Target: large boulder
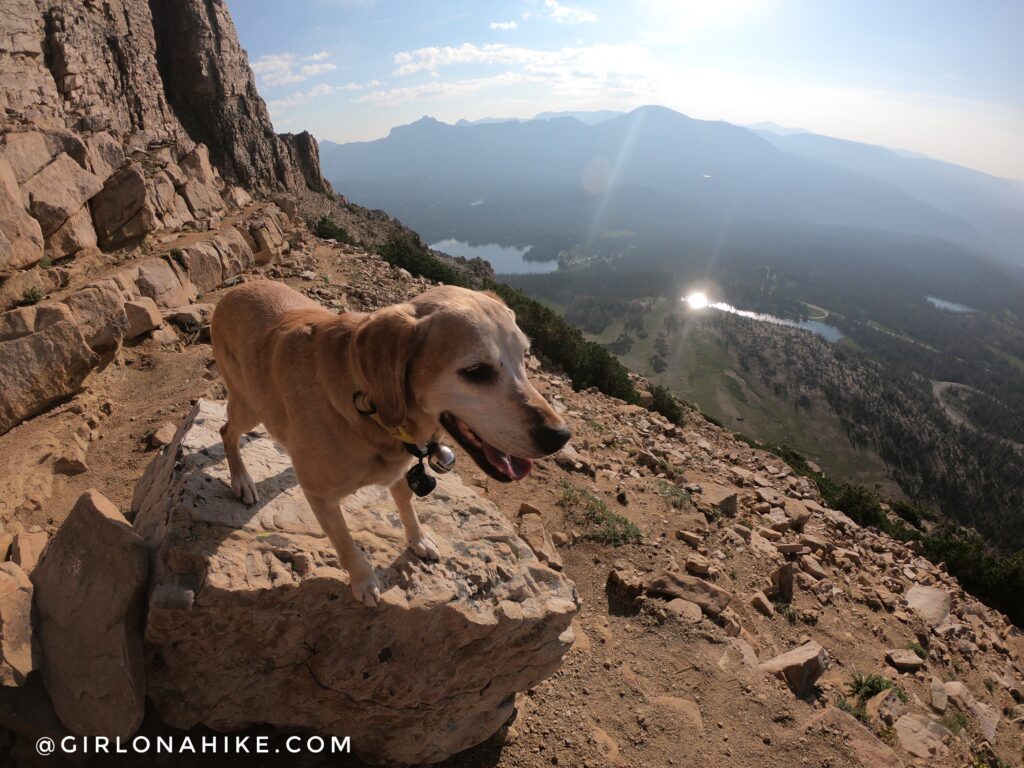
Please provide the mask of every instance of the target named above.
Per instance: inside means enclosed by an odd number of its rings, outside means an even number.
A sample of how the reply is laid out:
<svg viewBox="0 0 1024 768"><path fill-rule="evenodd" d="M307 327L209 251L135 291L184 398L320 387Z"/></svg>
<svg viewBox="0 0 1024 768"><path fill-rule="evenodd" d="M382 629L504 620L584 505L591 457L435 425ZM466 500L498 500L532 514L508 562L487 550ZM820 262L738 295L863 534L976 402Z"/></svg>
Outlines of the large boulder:
<svg viewBox="0 0 1024 768"><path fill-rule="evenodd" d="M82 251L95 252L97 245L97 239L91 216L87 206L83 206L79 211L70 217L54 232L45 238L45 255L54 260L58 260L67 256L77 254Z"/></svg>
<svg viewBox="0 0 1024 768"><path fill-rule="evenodd" d="M726 590L700 578L673 569L661 569L650 574L646 578L644 587L649 594L671 599L683 599L699 605L704 613L712 617L717 617L726 609L732 598L731 593Z"/></svg>
<svg viewBox="0 0 1024 768"><path fill-rule="evenodd" d="M85 169L68 155L64 153L59 155L47 166L24 183L22 191L28 198L29 211L39 222L45 237L53 234L70 218L84 207L87 201L99 192L103 187L101 179Z"/></svg>
<svg viewBox="0 0 1024 768"><path fill-rule="evenodd" d="M85 138L89 166L92 172L104 182L117 171L121 168L125 161L125 156L122 145L107 132L100 132L92 134Z"/></svg>
<svg viewBox="0 0 1024 768"><path fill-rule="evenodd" d="M97 353L112 351L117 348L126 334L128 322L124 304L126 299L116 281L108 278L84 286L67 297L64 301L71 309L80 328L89 346Z"/></svg>
<svg viewBox="0 0 1024 768"><path fill-rule="evenodd" d="M63 304L46 303L13 310L0 315L0 434L9 430L23 420L40 412L53 403L78 391L87 376L99 360L87 344L70 308Z"/></svg>
<svg viewBox="0 0 1024 768"><path fill-rule="evenodd" d="M139 238L159 228L161 222L152 198L156 187L148 183L142 166L136 162L117 172L107 179L101 190L91 201L91 205L95 228L100 244L104 247L114 247L124 242ZM173 185L171 191L173 197Z"/></svg>
<svg viewBox="0 0 1024 768"><path fill-rule="evenodd" d="M924 760L931 760L943 758L949 752L945 744L951 734L944 726L920 714L905 714L895 722L894 729L900 747L915 757Z"/></svg>
<svg viewBox="0 0 1024 768"><path fill-rule="evenodd" d="M143 617L150 558L149 549L116 507L96 490L85 491L50 544L41 563L32 574L37 612L37 629L41 647L44 682L60 721L74 734L126 738L136 731L144 715L145 689L143 654Z"/></svg>
<svg viewBox="0 0 1024 768"><path fill-rule="evenodd" d="M0 155L0 273L33 265L43 257L44 241L39 223L28 213L23 204L22 195L11 166L4 157Z"/></svg>
<svg viewBox="0 0 1024 768"><path fill-rule="evenodd" d="M0 686L22 685L31 671L37 667L37 653L34 652L31 619L33 588L28 576L19 565L13 562L0 562Z"/></svg>
<svg viewBox="0 0 1024 768"><path fill-rule="evenodd" d="M178 307L189 303L196 297L196 291L186 277L184 284L177 272L167 261L160 259L149 259L123 272L122 275L127 286L133 286L139 295L151 298L160 307L165 308Z"/></svg>
<svg viewBox="0 0 1024 768"><path fill-rule="evenodd" d="M811 717L805 725L804 730L812 734L819 733L823 735L838 734L857 764L863 768L902 768L903 763L893 749L881 741L867 728L852 716L834 707L829 706Z"/></svg>
<svg viewBox="0 0 1024 768"><path fill-rule="evenodd" d="M135 526L153 550L153 571L146 628L147 692L165 723L185 729L201 724L223 731L259 724L351 736L353 748L368 760L395 763L431 763L485 740L502 726L513 712L515 695L554 673L574 639L569 625L578 605L571 581L541 563L495 507L452 475L441 477L436 490L416 505L421 520L439 542L441 562L423 562L407 549L399 517L387 491L372 486L344 501L345 516L354 538L372 561L383 588L380 608L368 609L352 597L347 576L304 499L286 455L267 437L248 438L242 453L260 489L261 503L250 509L234 499L218 430L225 420L224 405L200 399L173 440L150 465L134 491Z"/></svg>

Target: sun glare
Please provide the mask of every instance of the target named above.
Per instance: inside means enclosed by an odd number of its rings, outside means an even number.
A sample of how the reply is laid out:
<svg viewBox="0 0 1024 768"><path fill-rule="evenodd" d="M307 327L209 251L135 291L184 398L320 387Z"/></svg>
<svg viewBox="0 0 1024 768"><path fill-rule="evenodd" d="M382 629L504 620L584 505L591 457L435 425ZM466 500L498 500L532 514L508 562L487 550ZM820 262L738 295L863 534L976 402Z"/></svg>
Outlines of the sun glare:
<svg viewBox="0 0 1024 768"><path fill-rule="evenodd" d="M694 292L685 297L685 300L691 309L702 309L707 307L709 303L708 297L702 292Z"/></svg>

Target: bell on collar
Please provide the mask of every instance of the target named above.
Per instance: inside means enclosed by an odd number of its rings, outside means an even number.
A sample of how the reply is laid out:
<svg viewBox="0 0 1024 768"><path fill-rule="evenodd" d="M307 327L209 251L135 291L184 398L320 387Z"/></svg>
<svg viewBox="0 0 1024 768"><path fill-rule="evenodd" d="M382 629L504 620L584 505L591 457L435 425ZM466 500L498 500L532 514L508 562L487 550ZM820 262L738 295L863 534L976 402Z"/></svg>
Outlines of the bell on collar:
<svg viewBox="0 0 1024 768"><path fill-rule="evenodd" d="M424 497L433 491L437 483L436 478L427 472L421 461L413 466L406 474L407 484L414 494L419 497Z"/></svg>
<svg viewBox="0 0 1024 768"><path fill-rule="evenodd" d="M443 444L434 444L429 447L428 464L433 471L439 474L445 474L449 472L454 468L456 460L456 456L452 448Z"/></svg>

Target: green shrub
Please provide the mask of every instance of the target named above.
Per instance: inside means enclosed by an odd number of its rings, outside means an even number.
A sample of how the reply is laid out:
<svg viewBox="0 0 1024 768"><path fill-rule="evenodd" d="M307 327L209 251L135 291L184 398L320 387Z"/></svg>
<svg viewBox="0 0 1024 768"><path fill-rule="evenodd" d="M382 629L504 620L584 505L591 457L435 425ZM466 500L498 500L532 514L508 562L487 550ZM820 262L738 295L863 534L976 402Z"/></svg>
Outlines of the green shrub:
<svg viewBox="0 0 1024 768"><path fill-rule="evenodd" d="M834 700L834 706L866 724L868 723L868 718L865 710L862 705L852 703L845 697L837 694Z"/></svg>
<svg viewBox="0 0 1024 768"><path fill-rule="evenodd" d="M39 287L32 287L23 292L19 306L28 306L37 304L43 299L43 293Z"/></svg>
<svg viewBox="0 0 1024 768"><path fill-rule="evenodd" d="M469 287L467 281L454 269L430 255L421 242L405 237L395 237L377 247L377 253L391 265L405 269L412 274L447 284Z"/></svg>
<svg viewBox="0 0 1024 768"><path fill-rule="evenodd" d="M957 709L950 707L943 716L941 720L942 725L958 737L967 726L967 719L963 712Z"/></svg>
<svg viewBox="0 0 1024 768"><path fill-rule="evenodd" d="M671 422L678 425L682 424L684 420L684 408L682 402L666 387L660 384L656 384L651 387L651 393L653 397L651 408L655 412L659 413Z"/></svg>
<svg viewBox="0 0 1024 768"><path fill-rule="evenodd" d="M884 690L893 690L902 703L907 701L907 694L889 678L875 674L864 675L855 671L847 684L851 694L860 703L865 702Z"/></svg>
<svg viewBox="0 0 1024 768"><path fill-rule="evenodd" d="M791 624L796 624L799 617L797 611L792 605L792 604L781 599L777 599L772 602L776 612L776 613L784 617Z"/></svg>
<svg viewBox="0 0 1024 768"><path fill-rule="evenodd" d="M675 509L683 509L688 507L692 504L691 494L687 491L674 483L668 482L663 480L659 480L657 486L658 493Z"/></svg>
<svg viewBox="0 0 1024 768"><path fill-rule="evenodd" d="M924 659L928 659L928 650L924 646L916 642L908 644L907 648L915 653L919 658Z"/></svg>
<svg viewBox="0 0 1024 768"><path fill-rule="evenodd" d="M353 240L344 228L337 224L327 216L323 216L318 220L309 224L310 230L318 237L325 239L332 239L345 244L353 244Z"/></svg>

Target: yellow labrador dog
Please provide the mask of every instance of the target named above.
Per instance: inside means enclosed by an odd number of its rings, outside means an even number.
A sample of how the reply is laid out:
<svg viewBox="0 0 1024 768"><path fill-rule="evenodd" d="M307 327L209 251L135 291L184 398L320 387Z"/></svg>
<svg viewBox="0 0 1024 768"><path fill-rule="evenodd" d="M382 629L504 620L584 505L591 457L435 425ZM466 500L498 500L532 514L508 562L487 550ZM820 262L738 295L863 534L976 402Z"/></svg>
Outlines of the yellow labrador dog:
<svg viewBox="0 0 1024 768"><path fill-rule="evenodd" d="M388 487L399 512L410 548L421 558L438 559L438 547L418 522L405 474L415 460L405 444L429 444L442 426L489 476L501 481L522 480L532 469L532 460L556 452L571 438L570 429L528 380L524 359L530 342L516 324L513 312L495 295L448 286L432 288L411 301L369 313L335 314L280 282L255 281L229 291L217 305L212 321L213 352L228 391L227 420L221 429L234 494L250 506L258 501L257 487L245 468L239 449L240 436L261 423L289 453L303 493L349 574L354 597L370 607L379 603L380 588L371 565L351 537L338 503L342 498L371 483ZM357 406L361 397L377 408L373 419Z"/></svg>

